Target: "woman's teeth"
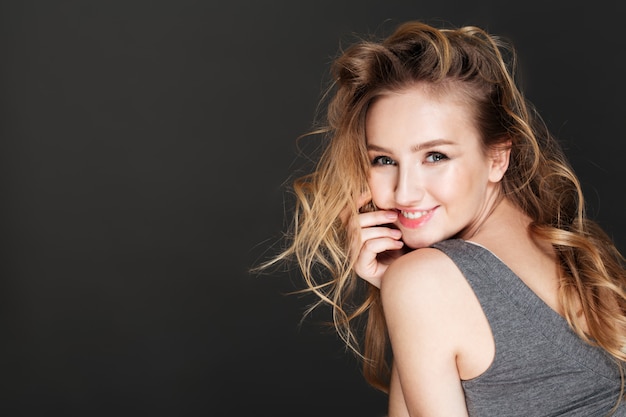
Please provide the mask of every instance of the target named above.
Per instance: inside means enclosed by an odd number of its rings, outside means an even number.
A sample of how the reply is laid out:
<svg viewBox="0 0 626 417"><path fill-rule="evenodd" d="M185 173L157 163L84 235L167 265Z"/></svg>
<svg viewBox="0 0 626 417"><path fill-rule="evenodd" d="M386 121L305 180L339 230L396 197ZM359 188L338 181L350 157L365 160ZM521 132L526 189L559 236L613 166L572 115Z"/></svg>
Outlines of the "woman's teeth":
<svg viewBox="0 0 626 417"><path fill-rule="evenodd" d="M409 219L416 219L421 217L427 214L429 212L427 211L417 211L413 212L401 211L401 214L405 217Z"/></svg>

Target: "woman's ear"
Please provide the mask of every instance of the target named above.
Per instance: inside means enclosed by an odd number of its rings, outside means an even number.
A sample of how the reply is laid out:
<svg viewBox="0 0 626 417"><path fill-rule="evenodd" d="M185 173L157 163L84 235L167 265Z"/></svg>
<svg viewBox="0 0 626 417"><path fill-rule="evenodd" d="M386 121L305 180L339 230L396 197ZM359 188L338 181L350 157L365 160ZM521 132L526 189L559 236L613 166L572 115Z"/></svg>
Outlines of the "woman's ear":
<svg viewBox="0 0 626 417"><path fill-rule="evenodd" d="M512 141L507 139L507 141L493 148L489 151L490 165L490 169L489 180L495 183L500 181L503 177L509 165Z"/></svg>

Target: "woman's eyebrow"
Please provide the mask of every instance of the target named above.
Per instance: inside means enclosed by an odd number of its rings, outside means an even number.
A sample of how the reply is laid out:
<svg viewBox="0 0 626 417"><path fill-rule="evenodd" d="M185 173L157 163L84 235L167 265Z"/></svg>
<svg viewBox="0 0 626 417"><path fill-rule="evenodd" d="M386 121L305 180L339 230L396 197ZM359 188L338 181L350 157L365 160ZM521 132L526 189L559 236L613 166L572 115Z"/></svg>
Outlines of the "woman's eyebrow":
<svg viewBox="0 0 626 417"><path fill-rule="evenodd" d="M446 145L452 145L456 143L452 141L445 139L437 139L433 140L421 143L411 146L411 151L413 152L417 152L421 150L439 146Z"/></svg>
<svg viewBox="0 0 626 417"><path fill-rule="evenodd" d="M426 149L438 146L447 145L454 145L455 142L445 139L437 139L413 145L410 148L411 152L417 152ZM371 144L367 144L367 150L370 151L385 152L389 152L389 150L383 147L377 145Z"/></svg>
<svg viewBox="0 0 626 417"><path fill-rule="evenodd" d="M369 144L367 144L367 150L370 151L375 151L385 153L390 151L386 149L386 148L375 145Z"/></svg>

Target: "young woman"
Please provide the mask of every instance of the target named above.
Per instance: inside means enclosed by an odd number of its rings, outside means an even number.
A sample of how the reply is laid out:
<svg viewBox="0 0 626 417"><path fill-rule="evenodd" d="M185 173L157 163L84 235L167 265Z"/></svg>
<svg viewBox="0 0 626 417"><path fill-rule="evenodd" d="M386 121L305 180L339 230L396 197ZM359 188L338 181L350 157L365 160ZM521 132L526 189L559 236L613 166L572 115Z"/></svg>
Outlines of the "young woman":
<svg viewBox="0 0 626 417"><path fill-rule="evenodd" d="M370 384L389 393L389 416L608 416L626 416L623 366L626 359L626 275L624 259L606 233L587 217L580 184L559 145L515 84L515 49L477 27L439 29L420 22L407 22L382 41L363 40L344 51L334 62L332 92L327 114L327 128L317 132L329 140L315 170L292 183L296 201L289 245L268 266L281 260L296 259L309 290L333 308L336 330L363 360L364 374Z"/></svg>

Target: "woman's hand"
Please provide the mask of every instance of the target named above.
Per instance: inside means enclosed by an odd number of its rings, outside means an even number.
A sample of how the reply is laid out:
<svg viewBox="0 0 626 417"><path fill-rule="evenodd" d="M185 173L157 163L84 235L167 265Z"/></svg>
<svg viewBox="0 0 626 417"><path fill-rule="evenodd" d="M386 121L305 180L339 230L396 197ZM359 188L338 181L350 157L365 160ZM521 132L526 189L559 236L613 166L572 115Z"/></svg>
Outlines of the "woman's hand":
<svg viewBox="0 0 626 417"><path fill-rule="evenodd" d="M388 266L397 258L405 252L401 231L390 226L397 218L397 212L389 210L368 211L358 214L358 221L360 232L354 242L353 251L356 257L354 268L356 274L376 287L380 288L381 279ZM359 204L362 207L366 204Z"/></svg>

